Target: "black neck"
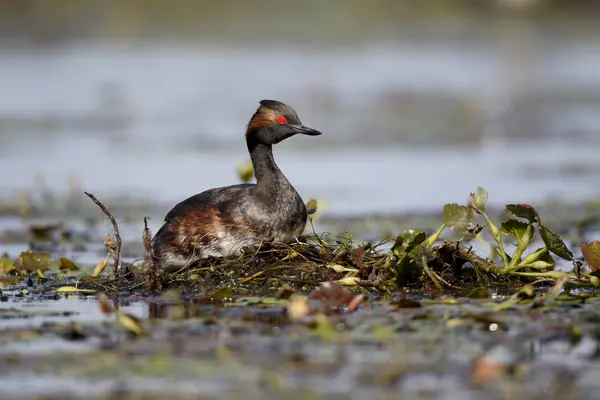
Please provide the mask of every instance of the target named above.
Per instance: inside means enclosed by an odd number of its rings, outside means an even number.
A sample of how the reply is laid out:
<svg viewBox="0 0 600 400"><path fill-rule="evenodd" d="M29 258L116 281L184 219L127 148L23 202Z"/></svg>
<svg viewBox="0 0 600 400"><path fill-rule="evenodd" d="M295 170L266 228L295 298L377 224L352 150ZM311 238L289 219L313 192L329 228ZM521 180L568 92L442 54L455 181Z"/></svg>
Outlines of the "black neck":
<svg viewBox="0 0 600 400"><path fill-rule="evenodd" d="M247 141L248 148L253 166L256 179L258 186L273 186L274 183L281 183L286 181L281 171L275 162L272 150L272 146L261 142L254 141L249 138Z"/></svg>

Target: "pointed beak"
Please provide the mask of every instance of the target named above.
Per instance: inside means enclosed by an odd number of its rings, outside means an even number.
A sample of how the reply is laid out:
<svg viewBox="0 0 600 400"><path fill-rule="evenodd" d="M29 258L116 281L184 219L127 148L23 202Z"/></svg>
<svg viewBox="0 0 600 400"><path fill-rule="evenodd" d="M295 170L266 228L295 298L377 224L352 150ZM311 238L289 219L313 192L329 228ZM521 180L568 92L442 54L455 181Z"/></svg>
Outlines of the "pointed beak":
<svg viewBox="0 0 600 400"><path fill-rule="evenodd" d="M319 131L300 124L301 125L289 125L296 133L301 134L313 136L321 135L322 133Z"/></svg>

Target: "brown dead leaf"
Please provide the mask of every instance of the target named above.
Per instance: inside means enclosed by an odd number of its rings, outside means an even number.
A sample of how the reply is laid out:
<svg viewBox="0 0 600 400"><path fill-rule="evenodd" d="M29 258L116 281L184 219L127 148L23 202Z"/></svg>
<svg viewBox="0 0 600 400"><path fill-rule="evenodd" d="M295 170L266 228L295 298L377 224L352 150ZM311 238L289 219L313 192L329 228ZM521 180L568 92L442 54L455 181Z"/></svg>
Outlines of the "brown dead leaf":
<svg viewBox="0 0 600 400"><path fill-rule="evenodd" d="M580 249L581 247L582 254L585 260L589 265L592 272L598 271L600 268L600 241L593 241L595 242L585 243L581 244Z"/></svg>
<svg viewBox="0 0 600 400"><path fill-rule="evenodd" d="M312 291L308 297L311 300L317 300L321 302L323 306L323 311L327 314L341 312L340 306L345 306L350 311L355 310L363 300L363 295L357 296L351 291L339 284L331 282L323 282L321 286ZM353 310L350 310L350 306L352 306Z"/></svg>
<svg viewBox="0 0 600 400"><path fill-rule="evenodd" d="M110 249L115 249L116 247L116 246L114 242L109 235L106 235L104 242L104 246Z"/></svg>
<svg viewBox="0 0 600 400"><path fill-rule="evenodd" d="M354 254L354 263L358 268L362 268L366 251L368 247L369 246L362 246L358 248L357 248Z"/></svg>

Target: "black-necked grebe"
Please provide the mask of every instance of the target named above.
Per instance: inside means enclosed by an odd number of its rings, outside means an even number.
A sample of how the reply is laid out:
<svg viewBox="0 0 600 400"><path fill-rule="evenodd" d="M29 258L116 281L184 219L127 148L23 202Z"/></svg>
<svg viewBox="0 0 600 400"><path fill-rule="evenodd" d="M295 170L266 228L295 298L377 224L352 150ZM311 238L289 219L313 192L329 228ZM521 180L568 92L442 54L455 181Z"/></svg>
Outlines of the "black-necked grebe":
<svg viewBox="0 0 600 400"><path fill-rule="evenodd" d="M259 107L250 120L246 132L246 140L256 178L256 184L241 184L211 189L191 197L176 205L165 217L165 222L151 241L157 267L164 269L174 269L193 264L206 257L220 257L238 254L243 247L268 242L290 243L303 233L307 220L307 211L303 200L278 167L273 157L272 146L296 134L321 135L319 131L304 126L295 111L287 105L275 100L262 100Z"/></svg>

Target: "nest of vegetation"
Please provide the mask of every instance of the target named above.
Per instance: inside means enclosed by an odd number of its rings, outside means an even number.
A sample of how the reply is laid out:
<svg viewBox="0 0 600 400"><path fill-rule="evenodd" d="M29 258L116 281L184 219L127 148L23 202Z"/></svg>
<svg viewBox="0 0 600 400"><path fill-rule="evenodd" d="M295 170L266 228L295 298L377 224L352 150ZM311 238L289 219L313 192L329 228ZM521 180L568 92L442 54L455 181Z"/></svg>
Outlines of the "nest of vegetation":
<svg viewBox="0 0 600 400"><path fill-rule="evenodd" d="M560 281L575 286L600 287L600 242L585 243L581 245L583 255L590 268L588 273L559 236L545 225L533 207L526 204L507 204L505 219L498 225L492 221L485 210L487 193L482 187L470 196L468 205L445 204L440 228L430 236L420 230L407 230L390 241L355 243L349 234L343 238L327 234L305 236L292 244L264 244L257 248L248 248L239 256L205 259L200 263L172 272L162 271L159 265L154 265L150 243L151 234L146 224L142 235L146 252L146 261L140 268L119 262L120 236L115 220L100 202L88 194L113 221L116 242L105 242L114 259L113 279L99 278L80 280L79 287L112 292L126 291L147 294L158 293L165 289L171 289L200 294L209 294L220 288L228 288L233 294L263 295L286 288L297 291L310 291L324 282L334 282L373 294L384 294L404 288L447 290L469 290L476 286L506 286L515 290L523 284ZM475 238L486 241L480 234L486 228L492 238L493 259L477 255L468 243ZM568 272L555 269L557 258L572 262L573 270ZM460 237L454 241L441 241L440 236L445 229L451 230ZM544 247L533 249L535 234L540 237ZM514 250L508 251L507 245L514 245Z"/></svg>
<svg viewBox="0 0 600 400"><path fill-rule="evenodd" d="M266 293L279 290L283 285L299 291L309 291L323 282L337 281L342 284L382 292L392 291L396 287L392 253L378 250L387 243L381 242L375 245L368 243L355 245L350 238L326 240L328 235L317 236L313 234L301 238L294 244L265 244L258 248L247 248L241 255L221 258L207 258L200 263L170 272L162 272L159 265L154 277L148 262L139 268L124 264L117 278L90 280L85 281L79 286L91 289L133 290L153 290L176 289L183 291L205 292L209 293L218 288L229 287L238 294L249 293Z"/></svg>
<svg viewBox="0 0 600 400"><path fill-rule="evenodd" d="M350 238L329 238L327 234L319 236L314 234L303 237L291 245L277 244L264 245L257 249L248 249L239 256L206 259L201 263L183 268L177 271L152 273L147 262L141 267L124 264L117 278L105 278L81 281L79 287L107 292L137 292L144 293L171 290L208 295L221 288L228 288L238 295L263 295L272 294L287 288L301 292L309 292L324 282L336 282L367 294L384 294L397 291L399 286L416 289L433 288L429 277L419 265L406 266L393 250L395 241L384 241L374 244L369 242L357 244ZM516 283L517 279L481 273L482 266L494 264L464 247L457 240L434 246L427 256L427 263L430 273L434 273L452 289L466 289L483 284Z"/></svg>

